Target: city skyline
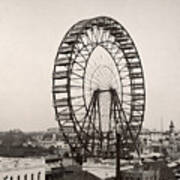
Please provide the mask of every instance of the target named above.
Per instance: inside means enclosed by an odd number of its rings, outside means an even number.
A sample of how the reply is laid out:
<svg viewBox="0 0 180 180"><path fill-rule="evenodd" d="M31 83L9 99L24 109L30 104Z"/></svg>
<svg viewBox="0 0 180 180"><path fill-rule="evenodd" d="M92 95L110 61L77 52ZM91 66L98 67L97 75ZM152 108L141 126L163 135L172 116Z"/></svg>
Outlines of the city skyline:
<svg viewBox="0 0 180 180"><path fill-rule="evenodd" d="M0 3L0 68L0 118L1 122L0 131L19 128L26 131L47 129L49 127L59 126L55 120L52 97L52 75L54 59L59 45L64 35L73 24L80 20L102 15L109 16L118 20L127 30L131 35L138 49L141 58L145 76L146 94L146 105L144 127L161 129L163 120L164 129L167 129L171 120L173 120L176 128L180 127L179 117L180 95L180 70L180 57L179 53L180 47L180 10L180 2L177 0L172 1L168 0L155 0L149 1L145 0L135 1L136 0L122 1L117 0L109 1L101 0L97 1L93 0L84 2L83 0L79 0L75 3L69 0L53 1L44 0L32 1L25 0L21 1L20 0L8 1L2 0Z"/></svg>

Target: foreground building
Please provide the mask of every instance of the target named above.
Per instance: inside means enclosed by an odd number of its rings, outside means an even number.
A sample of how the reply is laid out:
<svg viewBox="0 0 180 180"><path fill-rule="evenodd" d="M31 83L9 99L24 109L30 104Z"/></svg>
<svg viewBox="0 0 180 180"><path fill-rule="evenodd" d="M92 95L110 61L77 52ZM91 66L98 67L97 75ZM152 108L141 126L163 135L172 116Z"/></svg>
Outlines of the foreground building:
<svg viewBox="0 0 180 180"><path fill-rule="evenodd" d="M81 165L75 160L71 158L62 158L58 156L49 156L45 158L46 166L46 180L62 180L67 178L64 178L68 175L73 175L73 173L81 171L82 169Z"/></svg>
<svg viewBox="0 0 180 180"><path fill-rule="evenodd" d="M157 169L155 170L151 168L145 168L142 166L134 166L134 169L131 169L126 171L122 171L122 176L121 174L122 180L130 180L128 179L133 180L159 180L160 178L160 169Z"/></svg>
<svg viewBox="0 0 180 180"><path fill-rule="evenodd" d="M45 180L45 162L43 159L27 158L0 158L0 180Z"/></svg>

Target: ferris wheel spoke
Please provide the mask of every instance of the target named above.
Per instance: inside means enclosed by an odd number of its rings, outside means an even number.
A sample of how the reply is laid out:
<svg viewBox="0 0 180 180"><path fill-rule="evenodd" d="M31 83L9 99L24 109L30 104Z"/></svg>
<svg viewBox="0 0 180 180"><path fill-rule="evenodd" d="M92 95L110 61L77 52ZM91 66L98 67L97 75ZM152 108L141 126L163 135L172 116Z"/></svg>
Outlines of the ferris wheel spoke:
<svg viewBox="0 0 180 180"><path fill-rule="evenodd" d="M81 97L83 97L83 96L77 96L76 97L74 96L74 97L71 97L72 100L72 102L74 105L75 103L79 103L77 104L79 106L81 101L82 102L83 101L83 98L81 99ZM77 97L77 98L76 98ZM84 105L84 104L83 105Z"/></svg>
<svg viewBox="0 0 180 180"><path fill-rule="evenodd" d="M99 85L99 80L95 78L93 79L91 79L87 77L85 78L87 82L92 82L97 85Z"/></svg>
<svg viewBox="0 0 180 180"><path fill-rule="evenodd" d="M102 72L95 77L97 78L93 77L93 78L99 81L100 85L102 82L106 87L107 85L107 79L104 79L103 82L99 80L101 80L100 76L101 77L104 77L104 74Z"/></svg>
<svg viewBox="0 0 180 180"><path fill-rule="evenodd" d="M85 55L80 52L78 55L82 57L84 60L84 62L86 62L89 56L89 53L88 51L85 52L88 52L87 56L86 54L87 58L86 59Z"/></svg>
<svg viewBox="0 0 180 180"><path fill-rule="evenodd" d="M82 43L78 41L78 42L79 43L75 44L74 49L76 52L77 53L83 49L81 48L85 48L84 47Z"/></svg>
<svg viewBox="0 0 180 180"><path fill-rule="evenodd" d="M101 68L98 68L102 66L98 65L95 61L93 61L94 65L95 66L96 66L98 70L98 74L102 76L104 76L104 75ZM93 65L89 64L92 66L93 66Z"/></svg>
<svg viewBox="0 0 180 180"><path fill-rule="evenodd" d="M87 35L88 41L92 43L93 42L94 42L92 34L92 30L94 29L90 29L87 33Z"/></svg>
<svg viewBox="0 0 180 180"><path fill-rule="evenodd" d="M71 99L73 100L76 99L74 100L78 99L83 98L82 94L81 96L71 96Z"/></svg>
<svg viewBox="0 0 180 180"><path fill-rule="evenodd" d="M106 39L110 40L111 37L109 31L107 31L107 32L106 36L107 34Z"/></svg>
<svg viewBox="0 0 180 180"><path fill-rule="evenodd" d="M92 74L91 80L94 80L99 83L100 81L100 79L98 77L100 76L93 76L96 74Z"/></svg>
<svg viewBox="0 0 180 180"><path fill-rule="evenodd" d="M75 72L72 72L72 74L82 79L83 79L83 76Z"/></svg>
<svg viewBox="0 0 180 180"><path fill-rule="evenodd" d="M130 79L129 74L124 74L126 75L122 75L121 78L123 80L125 80Z"/></svg>
<svg viewBox="0 0 180 180"><path fill-rule="evenodd" d="M125 88L126 88L131 86L131 83L127 83L129 84L123 84L122 87Z"/></svg>
<svg viewBox="0 0 180 180"><path fill-rule="evenodd" d="M114 44L111 44L112 43L108 44L109 45L109 47L107 47L107 50L109 51L112 52L111 56L114 58L119 53L119 49L117 47L114 46ZM114 49L116 49L116 51L114 52ZM117 49L116 48L117 48Z"/></svg>
<svg viewBox="0 0 180 180"><path fill-rule="evenodd" d="M93 28L93 32L92 33L93 35L92 36L95 42L98 42L98 34L97 27L95 28Z"/></svg>
<svg viewBox="0 0 180 180"><path fill-rule="evenodd" d="M74 63L79 66L83 71L85 68L82 64L77 61L74 62Z"/></svg>
<svg viewBox="0 0 180 180"><path fill-rule="evenodd" d="M97 27L96 27L92 29L91 35L93 42L98 43L97 34Z"/></svg>
<svg viewBox="0 0 180 180"><path fill-rule="evenodd" d="M121 103L129 106L131 106L131 101L124 101ZM122 106L123 106L123 105L122 104Z"/></svg>
<svg viewBox="0 0 180 180"><path fill-rule="evenodd" d="M84 105L83 105L79 107L75 109L74 108L75 113L76 113L83 109L84 107Z"/></svg>
<svg viewBox="0 0 180 180"><path fill-rule="evenodd" d="M97 42L100 43L104 40L102 40L103 31L102 33L102 28L98 27L97 30Z"/></svg>
<svg viewBox="0 0 180 180"><path fill-rule="evenodd" d="M95 44L88 34L87 35L86 37L88 42L87 44L91 45L92 46L96 45Z"/></svg>
<svg viewBox="0 0 180 180"><path fill-rule="evenodd" d="M104 42L108 39L106 37L107 33L107 30L106 32L103 28L102 33L102 39L101 37L102 42Z"/></svg>
<svg viewBox="0 0 180 180"><path fill-rule="evenodd" d="M89 44L87 43L86 45L82 38L82 36L80 36L80 40L83 45L83 46L86 50L88 53L89 49L87 47L93 44Z"/></svg>
<svg viewBox="0 0 180 180"><path fill-rule="evenodd" d="M98 40L99 43L103 42L103 29L101 28L99 28L99 42Z"/></svg>
<svg viewBox="0 0 180 180"><path fill-rule="evenodd" d="M130 92L128 93L123 93L124 96L130 96L131 98L132 94Z"/></svg>

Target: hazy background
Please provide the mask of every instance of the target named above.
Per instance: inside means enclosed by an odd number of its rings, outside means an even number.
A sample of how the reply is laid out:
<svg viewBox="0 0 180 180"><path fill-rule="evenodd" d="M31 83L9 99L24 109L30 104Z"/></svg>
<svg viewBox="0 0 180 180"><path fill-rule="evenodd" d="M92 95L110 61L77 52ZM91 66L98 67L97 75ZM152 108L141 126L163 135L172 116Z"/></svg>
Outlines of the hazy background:
<svg viewBox="0 0 180 180"><path fill-rule="evenodd" d="M82 19L89 18L100 15L111 16L124 25L129 32L136 44L142 59L145 75L147 94L146 113L144 126L151 128L162 129L162 121L165 130L167 128L170 120L173 120L177 129L180 129L180 0L70 0L0 0L0 130L7 130L17 128L27 131L34 130L40 130L57 125L54 116L54 110L52 106L52 92L51 94L53 64L57 49L62 38L71 25Z"/></svg>

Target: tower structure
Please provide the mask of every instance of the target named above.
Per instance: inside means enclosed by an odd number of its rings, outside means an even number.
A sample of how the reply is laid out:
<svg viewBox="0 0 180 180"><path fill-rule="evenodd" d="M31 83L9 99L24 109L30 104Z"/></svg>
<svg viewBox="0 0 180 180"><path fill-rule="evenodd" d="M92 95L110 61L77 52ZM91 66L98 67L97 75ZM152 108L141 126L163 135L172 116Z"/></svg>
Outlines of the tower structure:
<svg viewBox="0 0 180 180"><path fill-rule="evenodd" d="M169 132L171 136L174 132L175 128L173 121L171 119L169 127Z"/></svg>

